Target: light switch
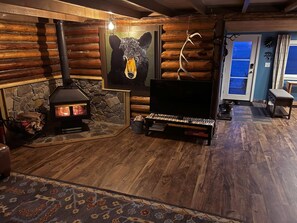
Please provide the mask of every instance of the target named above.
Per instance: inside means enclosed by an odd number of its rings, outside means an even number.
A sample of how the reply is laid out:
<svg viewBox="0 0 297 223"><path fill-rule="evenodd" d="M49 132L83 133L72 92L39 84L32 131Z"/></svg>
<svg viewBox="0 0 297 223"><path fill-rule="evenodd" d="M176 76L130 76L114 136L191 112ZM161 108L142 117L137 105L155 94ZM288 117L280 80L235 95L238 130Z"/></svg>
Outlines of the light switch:
<svg viewBox="0 0 297 223"><path fill-rule="evenodd" d="M265 62L265 67L270 67L270 62Z"/></svg>

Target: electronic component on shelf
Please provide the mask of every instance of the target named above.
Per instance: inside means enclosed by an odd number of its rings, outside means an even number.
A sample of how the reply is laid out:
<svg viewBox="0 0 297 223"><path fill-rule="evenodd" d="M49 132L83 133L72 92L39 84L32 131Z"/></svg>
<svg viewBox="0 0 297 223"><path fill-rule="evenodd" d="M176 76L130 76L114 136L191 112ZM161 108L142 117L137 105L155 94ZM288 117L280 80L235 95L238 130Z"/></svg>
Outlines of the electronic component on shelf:
<svg viewBox="0 0 297 223"><path fill-rule="evenodd" d="M156 120L169 121L181 123L192 124L203 125L214 126L215 122L213 119L194 118L192 117L180 117L175 115L161 114L152 113L145 118L147 119L152 119Z"/></svg>

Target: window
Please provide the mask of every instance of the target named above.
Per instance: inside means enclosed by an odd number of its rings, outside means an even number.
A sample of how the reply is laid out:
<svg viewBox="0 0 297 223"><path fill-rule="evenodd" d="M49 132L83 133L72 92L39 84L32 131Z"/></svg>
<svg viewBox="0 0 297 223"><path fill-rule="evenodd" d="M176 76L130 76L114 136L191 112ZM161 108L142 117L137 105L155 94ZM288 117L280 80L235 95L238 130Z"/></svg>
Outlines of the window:
<svg viewBox="0 0 297 223"><path fill-rule="evenodd" d="M290 43L288 55L286 67L285 74L285 79L288 80L297 80L297 40L291 40Z"/></svg>

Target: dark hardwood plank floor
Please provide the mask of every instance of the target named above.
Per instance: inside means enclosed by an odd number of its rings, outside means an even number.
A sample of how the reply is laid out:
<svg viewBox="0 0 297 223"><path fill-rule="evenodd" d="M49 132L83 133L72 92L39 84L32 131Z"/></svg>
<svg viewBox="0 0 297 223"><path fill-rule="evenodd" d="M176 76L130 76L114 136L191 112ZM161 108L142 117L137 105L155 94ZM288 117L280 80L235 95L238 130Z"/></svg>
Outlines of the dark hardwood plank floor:
<svg viewBox="0 0 297 223"><path fill-rule="evenodd" d="M184 140L179 136L173 137L149 137L133 133L129 128L115 138L100 139L93 141L38 148L31 148L23 147L12 150L12 167L14 171L108 189L190 208L223 216L235 218L250 222L263 223L267 222L288 223L297 222L297 108L294 109L290 120L279 118L273 118L267 117L261 108L253 108L246 106L234 106L234 112L235 116L232 121L218 121L216 133L211 146L206 146L206 142L200 141L196 142Z"/></svg>

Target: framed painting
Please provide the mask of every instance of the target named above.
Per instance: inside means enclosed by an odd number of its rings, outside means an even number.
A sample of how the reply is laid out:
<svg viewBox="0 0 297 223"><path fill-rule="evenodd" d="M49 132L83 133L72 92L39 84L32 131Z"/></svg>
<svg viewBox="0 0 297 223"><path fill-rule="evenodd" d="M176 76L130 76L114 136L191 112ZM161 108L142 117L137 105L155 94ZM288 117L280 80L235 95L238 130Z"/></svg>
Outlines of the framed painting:
<svg viewBox="0 0 297 223"><path fill-rule="evenodd" d="M131 90L131 95L149 95L150 79L157 78L160 74L160 36L159 26L134 26L130 27L124 26L111 33L105 31L105 68L103 74L104 88L124 90Z"/></svg>

